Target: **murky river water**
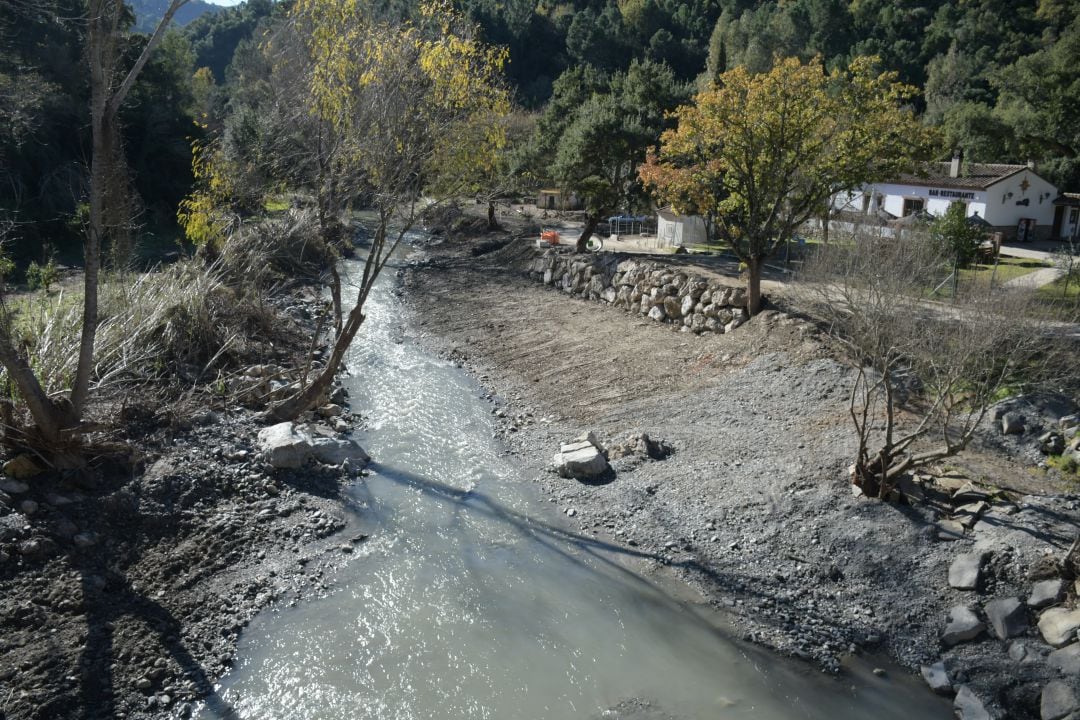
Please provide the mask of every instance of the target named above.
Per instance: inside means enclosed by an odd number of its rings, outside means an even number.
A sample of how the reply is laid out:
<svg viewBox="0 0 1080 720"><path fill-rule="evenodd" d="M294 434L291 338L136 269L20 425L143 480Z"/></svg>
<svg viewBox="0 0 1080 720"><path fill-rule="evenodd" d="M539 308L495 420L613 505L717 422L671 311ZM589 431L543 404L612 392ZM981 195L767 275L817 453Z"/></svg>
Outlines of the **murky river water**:
<svg viewBox="0 0 1080 720"><path fill-rule="evenodd" d="M221 682L219 707L202 711L205 718L426 720L432 718L489 718L495 720L580 720L603 717L698 720L816 718L824 720L952 717L948 705L907 679L833 679L732 641L707 614L683 605L617 562L617 551L565 531L554 508L542 500L492 438L491 407L480 398L480 388L459 370L397 335L400 306L388 289L393 281L390 269L369 303L369 317L349 357L351 405L371 418L370 429L358 438L375 459L371 475L353 489L359 507L358 528L371 535L340 573L329 596L289 609L265 611L242 636L235 669ZM634 711L610 712L619 704Z"/></svg>

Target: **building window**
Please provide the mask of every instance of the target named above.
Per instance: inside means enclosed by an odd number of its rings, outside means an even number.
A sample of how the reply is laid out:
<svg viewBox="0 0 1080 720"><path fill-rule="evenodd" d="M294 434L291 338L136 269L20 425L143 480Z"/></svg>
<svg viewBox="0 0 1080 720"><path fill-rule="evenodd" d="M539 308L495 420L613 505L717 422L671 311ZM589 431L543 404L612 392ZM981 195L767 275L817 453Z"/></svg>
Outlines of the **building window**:
<svg viewBox="0 0 1080 720"><path fill-rule="evenodd" d="M902 217L906 217L924 210L924 200L921 198L905 198L903 204Z"/></svg>

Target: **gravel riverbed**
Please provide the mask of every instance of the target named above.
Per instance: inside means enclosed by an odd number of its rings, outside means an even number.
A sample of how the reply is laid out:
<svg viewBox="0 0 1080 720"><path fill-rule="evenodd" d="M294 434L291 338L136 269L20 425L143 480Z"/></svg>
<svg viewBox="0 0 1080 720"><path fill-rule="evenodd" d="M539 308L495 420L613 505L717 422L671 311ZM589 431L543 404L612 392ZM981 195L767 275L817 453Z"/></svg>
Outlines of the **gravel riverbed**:
<svg viewBox="0 0 1080 720"><path fill-rule="evenodd" d="M932 480L926 487L925 500L900 505L853 497L846 470L855 450L847 408L852 371L832 355L810 324L771 310L731 334L695 336L597 302L576 298L529 280L524 274L535 254L530 238L437 242L403 273L404 293L420 340L469 370L487 387L507 445L580 532L624 547L626 560L647 571L674 571L712 604L727 611L734 631L746 639L815 664L828 673L843 673L847 659L858 656L874 665L894 662L911 672L944 659L952 688L967 687L992 716L1038 719L1040 691L1058 673L1037 662L1020 663L1016 643L1028 646L1032 657L1050 652L1033 626L1011 644L986 636L948 649L940 639L952 605L979 607L996 597L1027 596L1032 584L1029 570L1044 557L1064 555L1080 518L1075 491L1050 479L1035 480L1029 468L990 447L965 454L937 472L957 483L967 473L999 488L1003 523L983 523L957 541L941 529L948 518ZM587 431L609 446L644 432L674 449L663 461L634 454L614 461L612 478L591 484L559 477L550 466L559 445ZM950 563L974 547L989 549L977 592L952 589L947 580Z"/></svg>

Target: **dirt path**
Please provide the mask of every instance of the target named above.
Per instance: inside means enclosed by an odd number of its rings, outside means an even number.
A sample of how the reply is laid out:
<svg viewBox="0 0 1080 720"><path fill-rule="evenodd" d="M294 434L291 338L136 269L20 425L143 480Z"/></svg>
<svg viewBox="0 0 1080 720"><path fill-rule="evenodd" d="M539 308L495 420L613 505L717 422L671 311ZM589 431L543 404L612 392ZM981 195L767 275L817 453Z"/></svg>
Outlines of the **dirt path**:
<svg viewBox="0 0 1080 720"><path fill-rule="evenodd" d="M848 368L833 359L808 325L772 311L730 334L694 336L606 305L577 299L524 278L521 270L535 254L527 237L473 258L477 243L447 244L429 249L429 261L405 271L405 296L412 303L424 341L467 367L491 388L506 439L533 471L532 477L585 533L635 549L643 567L672 568L716 606L730 610L733 626L746 638L837 671L850 656L886 654L910 669L944 658L955 681L969 685L992 711L1018 718L1038 718L1038 690L1049 675L1045 666L1016 667L1001 644L987 641L946 650L939 639L950 606L974 600L946 583L950 562L971 548L974 540L939 541L940 504L904 506L853 499L844 472L854 450L847 415ZM995 548L993 566L978 601L1030 589L1026 568L1045 553L1063 553L1078 517L1075 499L1042 482L1039 496L1014 494L1008 502L1009 517L998 535L989 529L979 540ZM642 431L673 446L675 454L661 462L634 456L614 461L614 481L589 485L555 476L548 468L558 445L589 429L608 445ZM1005 478L1027 471L1001 455L971 454L953 464L971 463Z"/></svg>

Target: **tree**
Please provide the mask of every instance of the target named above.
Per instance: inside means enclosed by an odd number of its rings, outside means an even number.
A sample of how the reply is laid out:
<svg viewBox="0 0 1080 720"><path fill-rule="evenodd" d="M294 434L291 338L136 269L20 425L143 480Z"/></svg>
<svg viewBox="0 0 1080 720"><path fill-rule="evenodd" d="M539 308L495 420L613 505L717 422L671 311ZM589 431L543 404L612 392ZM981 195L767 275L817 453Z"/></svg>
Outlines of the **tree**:
<svg viewBox="0 0 1080 720"><path fill-rule="evenodd" d="M508 96L499 78L506 55L473 39L462 18L442 5L424 4L419 21L405 26L378 19L373 6L362 0L297 0L291 11L289 30L302 40L308 92L296 98L330 130L343 149L324 170L323 182L336 182L328 176L352 178L363 188L377 219L374 234L358 280L353 305L336 336L328 362L315 379L267 410L268 419L289 420L323 401L346 352L365 319L364 306L374 284L393 253L414 224L424 203L429 207L459 194L468 186L478 167L487 167L504 142L503 118L509 110Z"/></svg>
<svg viewBox="0 0 1080 720"><path fill-rule="evenodd" d="M617 73L608 80L588 70L570 71L556 83L556 96L538 124L537 175L551 177L565 189L578 194L586 208L586 224L576 243L578 252L583 252L601 218L614 211L625 210L643 194L636 169L645 156L646 149L658 139L666 124L666 113L687 98L687 86L677 81L672 71L664 64L647 60L633 63L625 73Z"/></svg>
<svg viewBox="0 0 1080 720"><path fill-rule="evenodd" d="M904 473L958 453L969 444L990 408L1005 388L1052 379L1074 351L1058 345L1045 320L1040 320L1032 291L978 290L969 293L947 308L921 299L951 258L948 250L925 235L909 235L903 242L872 236L856 237L849 243L821 246L810 257L799 276L796 294L801 309L820 320L826 331L846 349L845 356L854 373L848 411L858 442L851 479L868 497L888 498Z"/></svg>
<svg viewBox="0 0 1080 720"><path fill-rule="evenodd" d="M935 134L921 125L910 109L901 106L916 90L897 82L895 73L876 73L874 58L858 58L846 69L826 74L817 59L804 64L793 58L778 60L769 72L754 75L741 66L724 73L716 86L698 94L692 104L676 110L677 128L663 133L659 150L651 153L638 171L643 182L679 211L714 215L720 236L747 267L749 313L755 314L760 308L760 276L765 261L794 234L798 227L826 207L835 193L891 176L933 152Z"/></svg>
<svg viewBox="0 0 1080 720"><path fill-rule="evenodd" d="M69 398L53 399L46 394L24 355L15 348L7 323L0 323L0 359L26 402L41 438L48 444L56 445L77 431L86 404L93 369L95 336L98 325L98 289L103 239L127 208L127 186L118 120L118 115L137 78L162 40L174 14L188 0L171 0L160 22L129 69L122 71L124 30L130 18L122 0L88 0L87 9L86 57L90 75L92 145L89 184L89 218L84 247L85 260L83 314L77 369Z"/></svg>
<svg viewBox="0 0 1080 720"><path fill-rule="evenodd" d="M970 221L966 215L966 206L962 203L953 203L943 215L935 219L930 227L931 238L937 243L943 255L952 261L953 298L956 299L960 268L965 267L976 257L981 244L986 238L986 233L980 226Z"/></svg>

